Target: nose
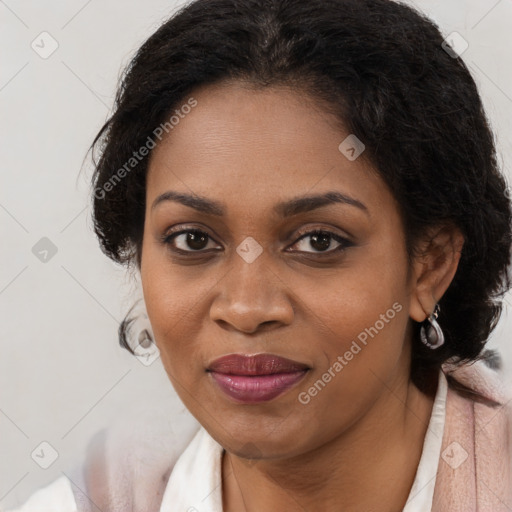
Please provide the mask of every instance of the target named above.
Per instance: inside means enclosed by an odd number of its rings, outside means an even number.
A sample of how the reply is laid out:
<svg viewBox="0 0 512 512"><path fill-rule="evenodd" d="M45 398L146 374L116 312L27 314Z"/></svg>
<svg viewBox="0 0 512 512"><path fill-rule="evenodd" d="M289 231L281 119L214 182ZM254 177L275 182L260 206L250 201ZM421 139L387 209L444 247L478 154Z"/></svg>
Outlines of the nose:
<svg viewBox="0 0 512 512"><path fill-rule="evenodd" d="M234 330L250 334L276 328L280 326L290 325L293 320L294 311L290 296L290 286L279 277L274 269L269 267L263 254L250 264L235 254L234 261L226 275L218 282L215 296L210 308L210 318L223 328L229 330Z"/></svg>

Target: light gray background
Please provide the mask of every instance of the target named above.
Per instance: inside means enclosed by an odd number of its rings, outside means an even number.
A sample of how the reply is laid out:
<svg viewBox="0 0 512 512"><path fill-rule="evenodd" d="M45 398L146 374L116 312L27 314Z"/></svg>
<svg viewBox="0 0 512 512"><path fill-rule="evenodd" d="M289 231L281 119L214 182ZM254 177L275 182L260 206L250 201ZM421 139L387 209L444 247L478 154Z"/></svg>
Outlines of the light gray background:
<svg viewBox="0 0 512 512"><path fill-rule="evenodd" d="M92 167L87 159L79 176L88 146L109 113L119 73L138 47L176 8L178 2L158 0L76 0L70 1L0 0L2 64L0 74L1 136L0 234L2 242L0 273L1 350L0 381L0 505L6 509L17 505L39 486L46 485L83 457L86 442L98 429L148 404L161 404L175 415L184 408L174 393L158 359L148 367L117 346L117 327L138 292L136 281L102 255L91 228L88 187ZM457 30L470 44L463 56L477 82L496 133L503 167L510 177L512 118L512 1L457 0L419 1L414 2L437 22L445 35ZM505 358L508 379L512 380L512 324L508 306L489 345L500 347ZM57 450L59 457L49 469L42 469L31 459L31 452L45 440ZM58 42L58 48L47 60L40 57L30 45L45 30ZM48 237L57 248L57 253L45 263L36 258L31 249L43 237Z"/></svg>

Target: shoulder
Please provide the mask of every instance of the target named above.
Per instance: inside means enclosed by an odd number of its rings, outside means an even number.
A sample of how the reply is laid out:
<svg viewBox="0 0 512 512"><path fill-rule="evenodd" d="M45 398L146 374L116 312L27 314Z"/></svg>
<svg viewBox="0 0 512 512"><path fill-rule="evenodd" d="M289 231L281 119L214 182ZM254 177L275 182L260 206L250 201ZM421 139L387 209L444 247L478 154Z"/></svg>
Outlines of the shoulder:
<svg viewBox="0 0 512 512"><path fill-rule="evenodd" d="M446 418L438 477L438 496L445 500L444 505L463 501L468 510L477 503L486 510L500 511L505 509L504 504L512 506L512 405L510 389L498 372L483 361L473 363L456 365L444 365L443 370L449 383L446 401Z"/></svg>
<svg viewBox="0 0 512 512"><path fill-rule="evenodd" d="M443 369L449 385L448 394L452 407L458 410L460 419L463 418L462 410L470 411L473 418L474 427L473 432L474 436L488 436L498 440L503 443L503 448L511 448L512 425L512 387L496 369L489 365L483 359L475 362L464 364L445 364Z"/></svg>
<svg viewBox="0 0 512 512"><path fill-rule="evenodd" d="M496 416L503 422L511 422L512 406L512 383L508 383L497 367L490 363L485 358L473 362L460 364L452 363L445 363L442 369L448 381L450 395L466 399L473 407L477 420L488 415Z"/></svg>
<svg viewBox="0 0 512 512"><path fill-rule="evenodd" d="M30 497L21 507L6 512L77 512L77 507L71 485L70 481L65 476L61 476L50 484L36 491Z"/></svg>
<svg viewBox="0 0 512 512"><path fill-rule="evenodd" d="M148 406L126 414L108 427L97 432L88 442L85 457L81 464L66 472L71 477L62 476L48 486L36 491L22 507L8 512L95 512L99 509L103 512L116 512L122 510L159 510L160 503L171 472L176 461L197 432L199 425L186 409L179 412L171 410L161 407Z"/></svg>
<svg viewBox="0 0 512 512"><path fill-rule="evenodd" d="M75 497L84 505L80 511L88 511L91 503L96 507L105 512L121 510L158 510L166 486L171 472L177 460L198 430L199 425L185 408L179 413L171 411L166 407L155 407L149 406L138 410L137 414L122 418L107 429L101 431L90 441L81 474L79 487L85 491L82 496L79 490Z"/></svg>

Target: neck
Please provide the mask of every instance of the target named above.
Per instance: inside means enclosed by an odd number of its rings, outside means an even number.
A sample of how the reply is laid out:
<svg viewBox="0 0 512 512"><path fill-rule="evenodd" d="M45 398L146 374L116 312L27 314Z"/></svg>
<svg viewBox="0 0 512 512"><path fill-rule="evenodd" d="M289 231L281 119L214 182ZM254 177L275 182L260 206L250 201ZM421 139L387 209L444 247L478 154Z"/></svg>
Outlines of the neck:
<svg viewBox="0 0 512 512"><path fill-rule="evenodd" d="M276 510L322 512L340 511L340 502L345 512L366 510L393 511L402 510L407 500L421 455L424 439L430 418L435 394L435 384L428 394L422 393L406 377L386 389L368 413L346 431L315 450L290 459L247 461L228 452L224 453L222 464L223 484L223 508L225 512L250 512L264 510Z"/></svg>

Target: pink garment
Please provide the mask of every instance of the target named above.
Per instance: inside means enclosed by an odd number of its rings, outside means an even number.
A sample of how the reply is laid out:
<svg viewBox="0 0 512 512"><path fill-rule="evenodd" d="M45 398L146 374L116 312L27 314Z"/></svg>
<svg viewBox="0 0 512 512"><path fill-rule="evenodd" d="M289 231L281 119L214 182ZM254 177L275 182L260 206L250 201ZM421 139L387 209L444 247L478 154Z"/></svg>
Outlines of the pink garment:
<svg viewBox="0 0 512 512"><path fill-rule="evenodd" d="M483 363L479 362L474 364L460 367L445 365L443 369L449 383L446 405L446 419L433 502L432 512L512 512L512 397L509 391L505 391L495 372ZM466 393L456 391L457 383L469 388L472 392ZM458 466L458 462L464 457L467 452L467 459Z"/></svg>
<svg viewBox="0 0 512 512"><path fill-rule="evenodd" d="M482 362L457 367L447 364L442 368L448 380L445 427L435 486L432 512L512 512L512 393L504 391L496 373ZM69 475L79 512L94 512L99 509L103 512L159 512L164 491L174 464L198 430L188 431L186 435L172 436L168 419L143 417L140 423L124 429L102 431L91 441L83 470Z"/></svg>

